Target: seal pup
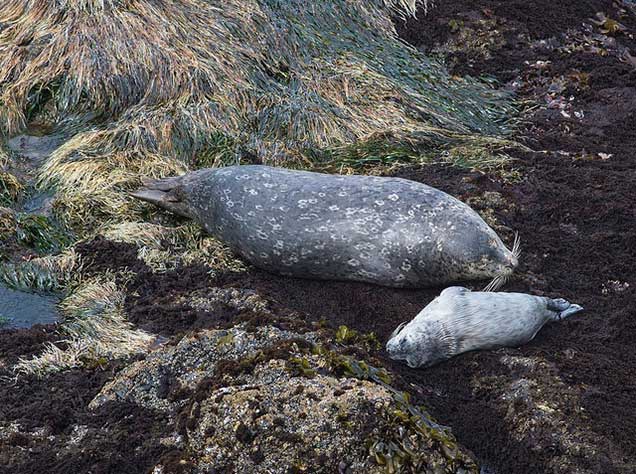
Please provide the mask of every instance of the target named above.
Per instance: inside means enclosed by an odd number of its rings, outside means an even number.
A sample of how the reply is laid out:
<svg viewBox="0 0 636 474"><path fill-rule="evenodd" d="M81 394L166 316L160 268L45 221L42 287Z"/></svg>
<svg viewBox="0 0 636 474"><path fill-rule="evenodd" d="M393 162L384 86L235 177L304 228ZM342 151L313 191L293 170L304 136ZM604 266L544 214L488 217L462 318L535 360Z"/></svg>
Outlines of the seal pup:
<svg viewBox="0 0 636 474"><path fill-rule="evenodd" d="M245 165L194 171L183 176L144 182L145 187L131 195L197 221L207 232L223 241L238 254L256 266L282 275L306 278L359 281L394 287L425 287L466 280L501 279L512 273L518 262L518 244L510 252L496 234L473 209L448 194L423 184L398 178L357 175L333 175L257 165Z"/></svg>
<svg viewBox="0 0 636 474"><path fill-rule="evenodd" d="M546 323L563 319L581 311L582 307L562 299L553 299L519 293L491 292L474 292L462 287L451 287L446 289L428 305L409 323L400 325L392 334L386 346L387 351L393 360L405 360L408 366L414 368L430 366L467 351L519 346L530 341Z"/></svg>

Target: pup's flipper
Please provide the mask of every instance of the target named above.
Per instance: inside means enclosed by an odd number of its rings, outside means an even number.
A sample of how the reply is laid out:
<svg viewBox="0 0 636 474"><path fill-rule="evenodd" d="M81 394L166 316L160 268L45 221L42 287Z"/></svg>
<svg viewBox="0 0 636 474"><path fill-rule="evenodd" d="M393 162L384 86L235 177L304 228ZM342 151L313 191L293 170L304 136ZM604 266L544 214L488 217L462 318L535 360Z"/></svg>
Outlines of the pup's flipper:
<svg viewBox="0 0 636 474"><path fill-rule="evenodd" d="M554 320L561 320L581 311L584 309L582 306L568 302L567 300L560 298L558 299L552 299L548 300L547 305L548 310L554 312Z"/></svg>

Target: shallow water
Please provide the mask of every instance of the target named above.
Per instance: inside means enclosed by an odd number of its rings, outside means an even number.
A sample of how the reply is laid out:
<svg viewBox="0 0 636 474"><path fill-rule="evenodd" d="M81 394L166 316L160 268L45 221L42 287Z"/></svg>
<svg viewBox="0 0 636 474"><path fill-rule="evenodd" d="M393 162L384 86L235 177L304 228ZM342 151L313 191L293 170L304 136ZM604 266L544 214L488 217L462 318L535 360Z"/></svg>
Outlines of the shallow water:
<svg viewBox="0 0 636 474"><path fill-rule="evenodd" d="M5 323L0 323L0 330L10 328L27 328L37 324L48 324L56 322L59 316L56 307L57 299L54 297L41 295L13 290L0 285L0 316L4 322L5 317L9 321Z"/></svg>
<svg viewBox="0 0 636 474"><path fill-rule="evenodd" d="M21 212L32 214L50 215L54 193L47 191L39 192L27 197L21 206Z"/></svg>
<svg viewBox="0 0 636 474"><path fill-rule="evenodd" d="M50 156L52 152L64 142L64 138L60 135L45 135L41 136L33 135L21 135L10 138L7 143L8 147L13 151L37 163L40 163Z"/></svg>

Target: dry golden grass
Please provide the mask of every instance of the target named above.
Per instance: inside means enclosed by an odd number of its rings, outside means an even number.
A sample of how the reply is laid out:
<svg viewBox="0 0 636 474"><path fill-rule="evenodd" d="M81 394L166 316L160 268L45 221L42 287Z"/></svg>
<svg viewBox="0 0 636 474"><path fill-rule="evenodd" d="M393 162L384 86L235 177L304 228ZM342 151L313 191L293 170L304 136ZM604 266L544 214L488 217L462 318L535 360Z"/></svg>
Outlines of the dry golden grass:
<svg viewBox="0 0 636 474"><path fill-rule="evenodd" d="M0 144L0 169L6 167L10 160L10 155L8 151L2 146Z"/></svg>
<svg viewBox="0 0 636 474"><path fill-rule="evenodd" d="M101 364L110 359L120 358L147 351L156 338L140 329L135 329L127 322L123 308L125 295L111 279L103 279L86 282L76 291L60 303L60 308L65 317L59 331L65 338L59 342L63 345L48 344L42 354L29 359L21 359L14 368L17 373L43 376L49 373L96 364Z"/></svg>
<svg viewBox="0 0 636 474"><path fill-rule="evenodd" d="M203 264L217 271L233 271L238 272L246 269L246 265L222 243L206 234L197 224L192 223L175 227L170 227L154 224L138 222L126 222L113 225L103 230L103 236L112 241L132 243L138 247L138 257L146 263L153 271L161 272L193 264Z"/></svg>
<svg viewBox="0 0 636 474"><path fill-rule="evenodd" d="M419 53L397 39L390 15L414 13L417 0L329 0L308 3L304 0L226 0L222 2L198 0L4 0L0 6L0 131L10 136L27 130L34 123L43 124L71 138L48 161L40 173L40 184L58 186L57 210L86 230L102 223L141 218L144 207L126 197L126 191L137 185L141 176L157 177L181 173L198 164L198 156L213 164L239 163L246 156L256 156L265 163L289 166L312 166L317 152L332 156L331 151L365 143L378 134L388 134L399 142L414 142L429 152L459 145L470 147L474 140L500 140L512 110L504 96L481 82L451 77L442 64Z"/></svg>
<svg viewBox="0 0 636 474"><path fill-rule="evenodd" d="M24 190L24 184L13 174L0 170L0 205L7 205L17 200L20 195Z"/></svg>

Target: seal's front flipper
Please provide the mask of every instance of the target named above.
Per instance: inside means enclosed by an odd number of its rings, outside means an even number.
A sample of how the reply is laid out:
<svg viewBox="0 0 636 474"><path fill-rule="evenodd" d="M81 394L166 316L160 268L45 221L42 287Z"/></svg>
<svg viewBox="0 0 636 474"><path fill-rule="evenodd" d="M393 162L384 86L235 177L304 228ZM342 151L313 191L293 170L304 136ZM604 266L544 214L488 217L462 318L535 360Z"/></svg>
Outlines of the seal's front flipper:
<svg viewBox="0 0 636 474"><path fill-rule="evenodd" d="M554 316L554 320L560 320L568 317L585 309L581 305L573 304L564 299L560 298L558 299L549 299L547 303L547 309L555 313Z"/></svg>
<svg viewBox="0 0 636 474"><path fill-rule="evenodd" d="M185 217L192 218L191 213L183 197L180 186L182 180L181 177L172 177L159 180L150 180L146 179L142 180L143 187L136 191L129 193L133 197L148 202Z"/></svg>

